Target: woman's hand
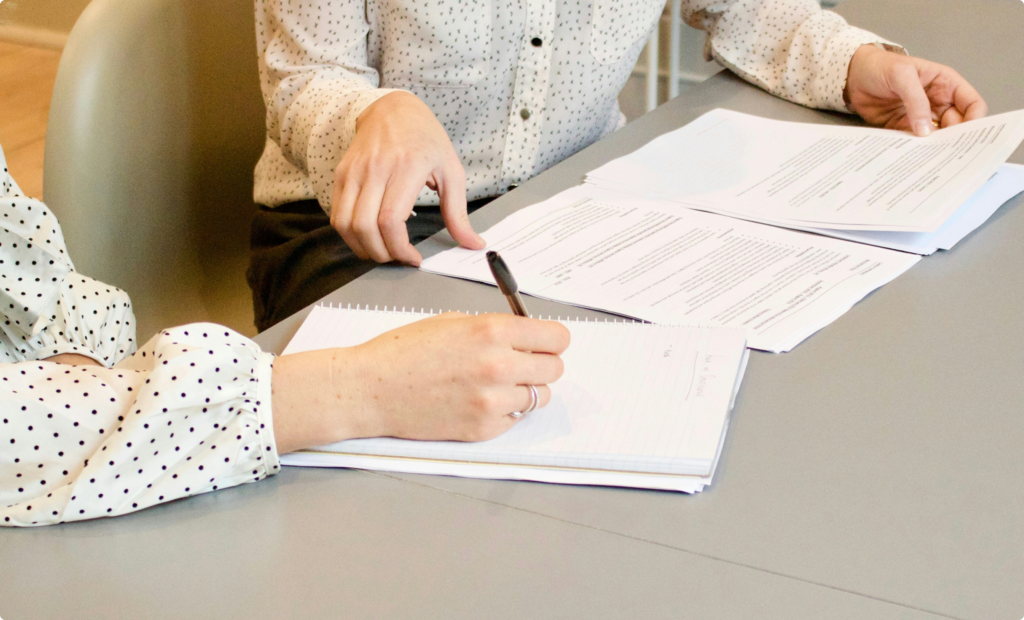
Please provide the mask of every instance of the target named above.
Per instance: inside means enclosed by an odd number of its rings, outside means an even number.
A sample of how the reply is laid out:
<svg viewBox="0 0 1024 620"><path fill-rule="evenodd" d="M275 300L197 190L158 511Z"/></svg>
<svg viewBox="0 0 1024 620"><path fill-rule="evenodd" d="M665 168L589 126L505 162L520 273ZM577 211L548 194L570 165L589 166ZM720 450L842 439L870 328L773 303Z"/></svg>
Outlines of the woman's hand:
<svg viewBox="0 0 1024 620"><path fill-rule="evenodd" d="M864 45L857 49L849 65L846 95L850 109L862 116L869 124L894 129L911 130L920 137L929 135L935 125L946 127L986 116L987 105L978 92L961 76L949 67L925 60L879 49L871 45Z"/></svg>
<svg viewBox="0 0 1024 620"><path fill-rule="evenodd" d="M384 263L396 260L416 265L421 262L421 254L410 244L405 223L412 212L418 193L426 186L438 192L443 219L453 238L463 246L472 249L482 249L487 244L473 230L468 220L464 169L447 134L430 109L413 94L396 91L382 97L366 108L358 117L355 138L336 169L331 205L331 224L358 257Z"/></svg>
<svg viewBox="0 0 1024 620"><path fill-rule="evenodd" d="M273 404L274 430L279 454L351 438L384 436L426 440L482 441L500 435L517 422L508 413L526 409L531 401L529 385L537 386L540 407L546 405L552 395L547 385L557 380L564 370L559 356L569 345L569 331L559 323L498 314L472 316L449 312L393 330L357 347L323 350L282 357L275 361L273 377Z"/></svg>

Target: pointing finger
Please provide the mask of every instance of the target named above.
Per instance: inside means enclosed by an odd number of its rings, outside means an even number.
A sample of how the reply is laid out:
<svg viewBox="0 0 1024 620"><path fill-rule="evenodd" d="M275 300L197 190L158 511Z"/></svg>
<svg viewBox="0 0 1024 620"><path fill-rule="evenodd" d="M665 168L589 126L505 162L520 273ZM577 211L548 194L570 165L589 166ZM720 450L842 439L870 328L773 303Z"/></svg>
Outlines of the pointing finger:
<svg viewBox="0 0 1024 620"><path fill-rule="evenodd" d="M892 83L893 89L900 98L904 107L909 127L917 136L922 137L929 135L932 129L932 122L930 102L924 90L918 73L914 65L908 62L899 64L893 68Z"/></svg>
<svg viewBox="0 0 1024 620"><path fill-rule="evenodd" d="M440 201L441 213L446 226L455 241L464 247L471 249L483 249L487 243L473 230L468 218L465 182L465 173L461 165L457 162L447 165L442 171L442 175L437 184Z"/></svg>

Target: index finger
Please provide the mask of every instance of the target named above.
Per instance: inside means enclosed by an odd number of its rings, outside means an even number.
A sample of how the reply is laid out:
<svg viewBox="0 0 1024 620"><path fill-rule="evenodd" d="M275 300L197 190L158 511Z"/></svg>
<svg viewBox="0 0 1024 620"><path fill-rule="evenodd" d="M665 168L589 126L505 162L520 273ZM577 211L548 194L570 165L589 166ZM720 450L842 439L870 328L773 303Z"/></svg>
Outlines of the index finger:
<svg viewBox="0 0 1024 620"><path fill-rule="evenodd" d="M436 180L440 203L440 210L447 229L455 241L465 248L479 250L487 246L483 238L474 231L468 217L466 194L466 184L465 171L457 159L442 168L440 176Z"/></svg>

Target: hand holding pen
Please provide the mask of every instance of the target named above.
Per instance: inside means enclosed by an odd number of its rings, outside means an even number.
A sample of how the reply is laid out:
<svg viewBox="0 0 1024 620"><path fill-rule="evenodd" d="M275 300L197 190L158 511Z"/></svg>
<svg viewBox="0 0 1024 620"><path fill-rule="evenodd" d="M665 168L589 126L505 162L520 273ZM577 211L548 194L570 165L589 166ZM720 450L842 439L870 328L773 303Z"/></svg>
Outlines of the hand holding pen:
<svg viewBox="0 0 1024 620"><path fill-rule="evenodd" d="M505 262L496 251L488 251L486 255L489 267L497 285L507 300L513 313L517 316L531 318L518 292L518 285ZM540 402L536 385L526 385L530 392L530 405L522 411L513 411L509 415L517 419L535 410Z"/></svg>

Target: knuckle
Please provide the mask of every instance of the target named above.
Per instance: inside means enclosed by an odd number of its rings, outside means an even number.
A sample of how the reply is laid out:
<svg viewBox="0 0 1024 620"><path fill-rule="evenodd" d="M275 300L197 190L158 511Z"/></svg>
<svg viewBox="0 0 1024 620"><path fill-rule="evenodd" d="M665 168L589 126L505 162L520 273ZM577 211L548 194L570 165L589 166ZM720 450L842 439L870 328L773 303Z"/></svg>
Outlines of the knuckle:
<svg viewBox="0 0 1024 620"><path fill-rule="evenodd" d="M349 236L351 232L351 222L344 218L338 217L332 224L332 226L346 242L350 242L351 240Z"/></svg>
<svg viewBox="0 0 1024 620"><path fill-rule="evenodd" d="M343 184L352 163L348 157L343 157L334 170L334 174L336 182Z"/></svg>
<svg viewBox="0 0 1024 620"><path fill-rule="evenodd" d="M360 168L364 176L369 179L374 179L378 178L385 173L387 167L380 157L368 157L360 162Z"/></svg>
<svg viewBox="0 0 1024 620"><path fill-rule="evenodd" d="M474 326L475 335L482 341L486 343L493 344L500 341L502 333L502 320L499 314L481 316Z"/></svg>
<svg viewBox="0 0 1024 620"><path fill-rule="evenodd" d="M398 232L405 223L401 216L397 212L390 210L386 211L381 211L377 219L377 224L380 230L386 234L392 234Z"/></svg>
<svg viewBox="0 0 1024 620"><path fill-rule="evenodd" d="M475 416L487 415L495 412L499 404L496 395L485 391L481 391L472 395L470 399L470 406ZM470 424L471 428L476 425Z"/></svg>

